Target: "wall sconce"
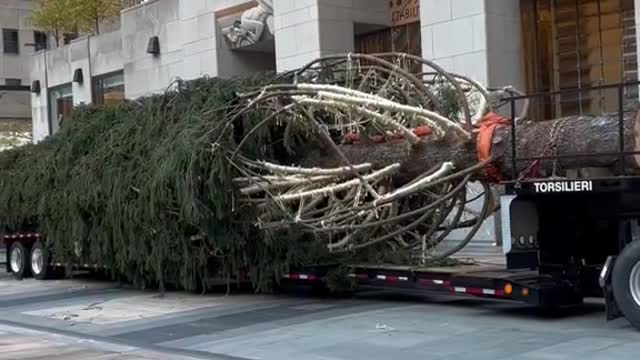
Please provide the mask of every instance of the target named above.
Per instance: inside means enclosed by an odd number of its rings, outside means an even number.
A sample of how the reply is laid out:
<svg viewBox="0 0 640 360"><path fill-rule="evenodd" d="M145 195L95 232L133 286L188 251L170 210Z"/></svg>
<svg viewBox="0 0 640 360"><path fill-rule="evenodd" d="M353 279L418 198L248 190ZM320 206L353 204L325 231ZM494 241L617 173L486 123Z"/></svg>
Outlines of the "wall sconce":
<svg viewBox="0 0 640 360"><path fill-rule="evenodd" d="M84 79L83 78L83 72L81 68L79 68L75 70L73 76L73 82L77 83L82 84Z"/></svg>
<svg viewBox="0 0 640 360"><path fill-rule="evenodd" d="M156 56L160 54L160 47L159 38L158 36L154 36L149 39L147 50L147 53L152 54Z"/></svg>
<svg viewBox="0 0 640 360"><path fill-rule="evenodd" d="M32 93L36 94L40 94L41 90L40 80L34 80L31 85L31 89L30 89Z"/></svg>

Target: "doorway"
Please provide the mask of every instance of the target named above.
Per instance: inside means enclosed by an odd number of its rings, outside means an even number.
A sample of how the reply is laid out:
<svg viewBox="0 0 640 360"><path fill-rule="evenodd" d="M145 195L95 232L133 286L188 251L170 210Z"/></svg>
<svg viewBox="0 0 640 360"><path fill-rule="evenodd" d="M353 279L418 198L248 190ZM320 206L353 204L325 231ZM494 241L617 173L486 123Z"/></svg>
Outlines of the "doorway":
<svg viewBox="0 0 640 360"><path fill-rule="evenodd" d="M357 53L370 54L394 52L398 52L410 54L422 57L420 21L361 33L356 32L355 39L355 50ZM411 68L407 70L413 73L418 73L422 72L421 65L412 63Z"/></svg>

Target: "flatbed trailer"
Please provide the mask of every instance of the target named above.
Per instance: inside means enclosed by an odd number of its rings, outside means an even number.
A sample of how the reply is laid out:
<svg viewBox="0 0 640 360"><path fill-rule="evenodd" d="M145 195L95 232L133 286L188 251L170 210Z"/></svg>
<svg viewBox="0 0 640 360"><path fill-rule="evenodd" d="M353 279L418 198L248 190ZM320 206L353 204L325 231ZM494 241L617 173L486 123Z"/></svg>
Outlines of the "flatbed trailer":
<svg viewBox="0 0 640 360"><path fill-rule="evenodd" d="M348 276L352 278L358 290L370 289L379 290L433 292L519 302L547 308L557 308L580 305L588 297L605 298L608 320L624 316L640 328L640 237L640 177L615 177L586 180L539 180L505 184L506 192L501 198L503 249L506 260L505 265L467 262L462 261L457 265L438 267L367 265L361 264L348 266ZM284 281L287 286L325 286L332 266L309 266L284 274ZM578 184L586 190L577 192Z"/></svg>
<svg viewBox="0 0 640 360"><path fill-rule="evenodd" d="M623 316L640 329L640 175L629 176L625 167L626 161L631 158L638 162L640 153L625 151L623 128L623 104L621 99L619 105L620 120L619 149L616 169L609 169L611 176L599 177L579 176L559 178L527 179L514 174L503 185L505 189L500 197L504 266L495 266L483 264L462 264L447 267L393 266L365 264L354 264L348 267L348 276L354 280L357 289L369 289L434 292L518 302L551 308L578 305L587 297L601 297L605 299L607 319L612 319ZM7 251L7 270L20 278L31 275L38 279L45 279L58 264L49 258L43 235L31 231L5 233L4 238ZM309 266L291 270L282 280L284 286L326 287L329 273L334 269L330 266ZM554 157L546 156L524 159L516 157L516 102L527 97L514 95L511 99L512 117L512 153L513 169L519 169L517 162L553 161ZM613 154L577 154L576 156L611 156ZM620 96L627 84L619 84L618 88Z"/></svg>

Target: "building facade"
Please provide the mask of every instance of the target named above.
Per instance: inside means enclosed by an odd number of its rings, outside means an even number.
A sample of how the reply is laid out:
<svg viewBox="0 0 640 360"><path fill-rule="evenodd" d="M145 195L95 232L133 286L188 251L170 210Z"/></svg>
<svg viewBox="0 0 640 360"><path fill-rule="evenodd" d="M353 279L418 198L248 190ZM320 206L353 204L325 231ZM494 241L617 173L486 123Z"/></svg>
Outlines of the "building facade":
<svg viewBox="0 0 640 360"><path fill-rule="evenodd" d="M205 76L227 77L268 70L283 71L295 69L320 56L348 52L378 53L394 51L411 53L435 61L447 70L469 76L490 87L511 85L530 93L557 91L568 88L580 88L638 80L637 24L640 19L640 0L257 0L133 0L121 13L119 29L96 36L83 37L57 49L37 52L32 58L29 77L32 85L31 108L35 141L54 133L78 104L115 102L164 91L177 79L189 80ZM600 91L585 95L572 95L543 99L532 104L531 112L545 118L577 113L606 110L613 106L608 95ZM498 241L491 220L478 235L479 241L489 244ZM637 99L637 85L625 91L625 96Z"/></svg>
<svg viewBox="0 0 640 360"><path fill-rule="evenodd" d="M82 37L61 48L38 52L31 60L31 68L25 59L39 36L29 28L27 18L31 1L3 0L15 7L12 12L2 11L8 39L13 39L12 28L19 28L19 54L3 54L0 81L14 83L38 80L45 91L32 96L32 112L38 140L55 130L49 115L52 105L57 117L71 112L73 104L93 102L103 85L125 87L120 97L133 98L165 90L174 79L191 79L203 76L229 76L267 70L284 71L294 69L319 56L335 53L356 52L370 53L396 51L411 53L435 61L448 70L469 76L491 87L511 85L531 93L638 80L637 45L638 0L262 0L128 0L114 31L95 36ZM545 116L604 108L607 96L594 94L588 99L560 99L558 104L540 104L534 108ZM84 82L73 81L73 76L80 68ZM148 53L149 47L158 45L158 54ZM48 95L61 100L49 101ZM94 90L94 81L102 84Z"/></svg>
<svg viewBox="0 0 640 360"><path fill-rule="evenodd" d="M43 45L42 42L46 42L46 35L33 29L29 20L33 6L32 1L22 0L0 0L0 27L2 32L0 44L0 99L0 132L12 130L27 131L31 128L31 116L30 95L27 89L30 82L30 65L31 57L37 46Z"/></svg>

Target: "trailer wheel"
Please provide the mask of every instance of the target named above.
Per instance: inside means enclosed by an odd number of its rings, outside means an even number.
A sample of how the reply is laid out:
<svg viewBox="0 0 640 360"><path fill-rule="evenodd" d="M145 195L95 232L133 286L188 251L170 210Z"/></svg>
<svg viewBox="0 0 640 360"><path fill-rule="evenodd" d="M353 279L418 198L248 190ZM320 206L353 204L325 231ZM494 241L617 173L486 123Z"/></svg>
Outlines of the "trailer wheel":
<svg viewBox="0 0 640 360"><path fill-rule="evenodd" d="M48 254L41 241L37 241L32 247L30 253L30 261L29 261L31 272L35 279L40 280L44 280L49 278L50 269L49 268L49 259Z"/></svg>
<svg viewBox="0 0 640 360"><path fill-rule="evenodd" d="M621 311L628 320L635 326L640 328L640 241L635 241L625 247L615 263L612 276L612 287L616 302Z"/></svg>
<svg viewBox="0 0 640 360"><path fill-rule="evenodd" d="M21 242L16 241L11 245L9 255L9 263L10 269L16 279L21 280L29 275L28 272L27 262L28 254L27 250Z"/></svg>

